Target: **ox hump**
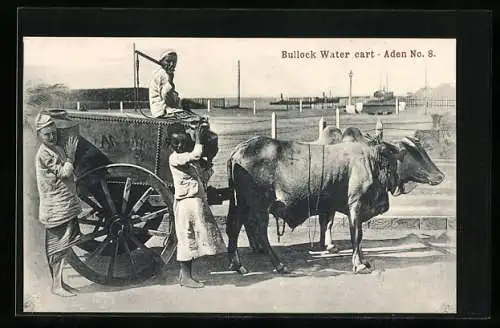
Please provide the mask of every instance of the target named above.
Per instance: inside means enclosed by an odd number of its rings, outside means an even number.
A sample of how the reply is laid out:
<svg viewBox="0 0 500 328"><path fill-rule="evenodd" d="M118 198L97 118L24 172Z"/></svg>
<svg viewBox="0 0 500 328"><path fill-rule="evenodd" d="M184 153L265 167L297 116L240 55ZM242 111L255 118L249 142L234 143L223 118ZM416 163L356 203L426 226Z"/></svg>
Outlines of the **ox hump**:
<svg viewBox="0 0 500 328"><path fill-rule="evenodd" d="M279 154L282 148L282 142L271 138L259 136L250 139L238 145L230 156L235 162L241 161L245 162L249 161L253 162L258 161L270 161L274 160L279 157Z"/></svg>

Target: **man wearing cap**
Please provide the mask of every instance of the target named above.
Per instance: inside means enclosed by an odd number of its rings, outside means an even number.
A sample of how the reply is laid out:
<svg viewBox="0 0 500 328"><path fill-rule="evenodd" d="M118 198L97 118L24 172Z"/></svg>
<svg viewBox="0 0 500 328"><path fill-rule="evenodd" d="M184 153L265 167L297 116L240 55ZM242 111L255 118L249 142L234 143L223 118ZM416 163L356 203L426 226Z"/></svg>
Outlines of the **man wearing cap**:
<svg viewBox="0 0 500 328"><path fill-rule="evenodd" d="M154 74L150 82L149 89L149 98L150 108L152 116L156 118L163 117L182 110L181 100L175 88L174 80L174 74L177 62L177 53L173 50L168 50L163 52L159 60L161 67Z"/></svg>
<svg viewBox="0 0 500 328"><path fill-rule="evenodd" d="M75 136L70 137L64 149L57 144L57 130L54 122L49 114L41 113L37 115L35 124L38 137L41 143L36 155L35 161L37 184L39 195L39 219L46 229L46 237L45 246L47 258L52 279L52 291L55 295L66 297L75 295L76 290L63 282L63 272L64 260L69 250L68 246L79 238L80 233L77 216L82 210L77 195L73 172L73 166L78 140Z"/></svg>

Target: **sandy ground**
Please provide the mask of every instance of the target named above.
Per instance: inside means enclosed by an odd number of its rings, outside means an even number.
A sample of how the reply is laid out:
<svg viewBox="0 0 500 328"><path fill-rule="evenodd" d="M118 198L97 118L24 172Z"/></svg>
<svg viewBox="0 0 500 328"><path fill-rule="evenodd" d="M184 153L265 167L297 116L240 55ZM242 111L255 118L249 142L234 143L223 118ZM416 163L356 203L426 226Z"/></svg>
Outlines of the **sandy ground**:
<svg viewBox="0 0 500 328"><path fill-rule="evenodd" d="M236 313L254 312L268 313L454 313L456 309L456 280L455 237L453 232L395 231L386 232L366 230L363 245L365 253L375 270L369 275L356 275L351 272L351 252L346 231L334 234L341 251L337 254L309 254L311 246L308 241L309 228L305 225L292 232L287 232L280 243L271 238L276 251L294 271L289 275L281 275L273 272L272 265L265 255L252 253L248 248L245 236L240 235L242 261L251 272L246 275L226 271L228 262L224 254L199 259L194 266L195 276L206 283L206 287L199 290L186 289L176 285L177 267L175 262L170 264L164 274L136 286L116 287L97 285L76 274L72 269L67 268L65 274L69 283L81 290L77 297L63 299L48 293L49 279L46 267L37 273L38 286L31 286L33 294L25 294L25 311L44 312L171 312Z"/></svg>

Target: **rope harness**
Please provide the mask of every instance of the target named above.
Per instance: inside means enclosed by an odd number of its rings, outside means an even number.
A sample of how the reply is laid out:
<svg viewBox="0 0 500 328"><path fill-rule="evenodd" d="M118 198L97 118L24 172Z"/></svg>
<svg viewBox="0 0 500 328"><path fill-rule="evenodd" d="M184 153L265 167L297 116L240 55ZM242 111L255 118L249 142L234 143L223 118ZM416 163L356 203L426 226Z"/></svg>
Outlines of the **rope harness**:
<svg viewBox="0 0 500 328"><path fill-rule="evenodd" d="M308 192L307 203L309 224L308 225L309 229L308 233L311 246L312 248L316 234L316 221L314 228L313 234L311 237L311 193L312 195L311 186L311 165L312 159L311 150L311 146L312 145L308 144ZM319 215L318 210L319 210L320 196L323 188L324 178L324 163L325 149L325 145L321 145L322 153L321 176L320 185L314 213ZM283 220L282 225L282 229L280 232L279 221L279 217L275 215L278 242L280 242L280 237L284 236L285 228L285 220Z"/></svg>
<svg viewBox="0 0 500 328"><path fill-rule="evenodd" d="M310 208L311 188L311 163L312 159L311 154L311 145L309 145L309 154L308 177L308 217L309 221L308 228L309 226L308 232L311 249L314 245L314 241L316 237L317 220L315 221L313 233L311 238L311 223L312 217ZM319 206L321 193L323 188L324 172L324 157L325 145L322 145L322 156L321 173L320 188L319 186L318 197L316 203L315 210L314 214L319 216Z"/></svg>

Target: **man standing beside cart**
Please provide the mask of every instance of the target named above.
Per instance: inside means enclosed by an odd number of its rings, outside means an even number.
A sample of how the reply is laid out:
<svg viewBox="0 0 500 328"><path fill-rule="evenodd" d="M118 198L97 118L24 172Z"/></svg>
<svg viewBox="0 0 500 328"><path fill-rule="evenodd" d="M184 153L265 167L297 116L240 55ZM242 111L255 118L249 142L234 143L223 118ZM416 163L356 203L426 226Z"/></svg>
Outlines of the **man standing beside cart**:
<svg viewBox="0 0 500 328"><path fill-rule="evenodd" d="M167 128L168 139L173 151L169 157L169 165L175 189L174 202L174 214L177 239L177 260L180 264L179 285L192 288L200 288L205 285L192 277L192 261L199 257L207 255L215 255L226 250L222 236L208 204L205 178L200 163L203 147L200 141L203 127L197 128L194 132L194 148L190 150L191 137L185 131L184 127L180 124L174 123Z"/></svg>
<svg viewBox="0 0 500 328"><path fill-rule="evenodd" d="M40 202L39 207L39 219L46 229L46 241L45 245L47 258L52 279L52 292L57 295L65 297L74 296L77 290L66 284L63 280L63 273L64 261L69 249L69 245L77 241L80 235L79 224L76 218L82 209L77 195L73 172L75 156L78 141L77 137L70 137L64 150L57 143L57 130L55 124L50 115L41 113L36 118L36 125L37 135L41 142L40 148L37 152L35 162L37 182Z"/></svg>

